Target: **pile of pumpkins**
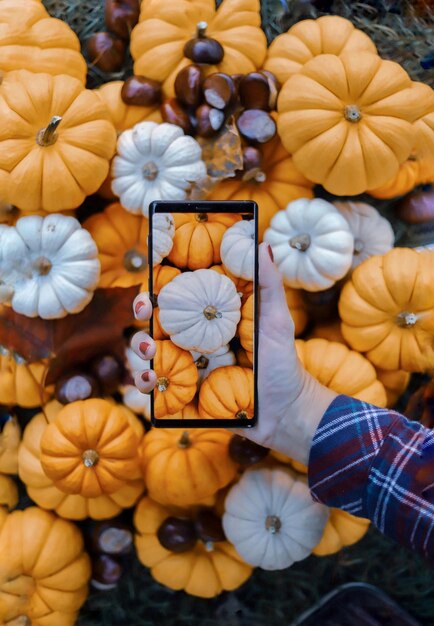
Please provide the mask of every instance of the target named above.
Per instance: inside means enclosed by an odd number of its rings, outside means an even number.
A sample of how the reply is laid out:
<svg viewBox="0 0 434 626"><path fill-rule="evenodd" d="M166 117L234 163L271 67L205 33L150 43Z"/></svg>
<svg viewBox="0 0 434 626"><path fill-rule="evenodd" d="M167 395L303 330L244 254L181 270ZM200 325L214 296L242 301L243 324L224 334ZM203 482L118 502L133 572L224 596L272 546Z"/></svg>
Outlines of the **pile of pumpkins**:
<svg viewBox="0 0 434 626"><path fill-rule="evenodd" d="M371 39L338 15L301 21L268 46L260 25L259 0L224 0L217 11L212 0L143 0L138 24L130 35L135 74L159 82L165 98L173 98L176 75L192 61L183 52L217 41L222 53L219 63L203 63L203 74L272 72L281 85L274 118L279 133L262 147L261 176L227 178L210 187L210 200L256 200L260 210L259 239L271 245L295 325L297 354L309 372L330 389L391 409L407 387L411 373L434 371L434 252L394 247L393 228L370 203L348 198L367 191L373 198L394 198L434 181L434 95L429 86L414 82L398 64L380 58ZM311 501L304 466L276 452L263 449L221 428L160 430L149 426L149 397L139 393L128 376L114 394L92 397L86 390L62 403L46 380L50 359L28 363L8 345L0 351L0 404L8 407L0 435L0 623L72 625L87 595L92 566L75 520L109 520L133 506L137 557L164 586L209 598L245 583L255 567L282 569L312 553L327 556L361 539L370 522ZM150 200L183 200L210 175L203 143L175 124L163 123L159 106L127 105L122 98L122 81L109 82L96 90L85 89L86 68L77 37L66 24L49 16L39 0L1 0L0 73L0 302L22 316L52 321L81 312L99 289L148 288L148 208ZM154 292L160 297L154 316L154 334L158 344L155 366L160 382L155 393L157 415L222 417L215 389L232 385L234 405L227 407L229 418L252 410L252 281L248 223L228 214L197 220L194 215L169 213L156 219L154 237ZM202 314L203 333L190 337L188 327L179 329L173 308L195 315L195 299L204 296L203 272L211 283L227 285L234 303L233 327L225 341L215 344ZM109 200L102 211L96 208L79 221L75 213L87 196L98 193ZM17 474L36 506L17 511ZM131 375L145 366L125 344L125 366ZM23 429L13 407L40 408ZM314 198L314 184L320 185L335 197ZM202 35L192 35L200 23ZM237 402L244 392L245 407Z"/></svg>

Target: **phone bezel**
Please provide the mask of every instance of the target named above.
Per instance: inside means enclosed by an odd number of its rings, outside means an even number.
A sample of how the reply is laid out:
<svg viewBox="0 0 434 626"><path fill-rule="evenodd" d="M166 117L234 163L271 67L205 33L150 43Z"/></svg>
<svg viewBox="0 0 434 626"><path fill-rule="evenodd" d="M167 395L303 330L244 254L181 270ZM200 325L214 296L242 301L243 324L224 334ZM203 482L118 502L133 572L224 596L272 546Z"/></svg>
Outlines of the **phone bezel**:
<svg viewBox="0 0 434 626"><path fill-rule="evenodd" d="M155 201L150 204L149 215L148 259L149 263L149 295L153 296L153 269L152 260L153 242L152 231L153 217L155 213L198 213L202 212L213 213L249 213L253 216L255 227L254 284L253 294L254 298L254 363L253 367L254 381L254 398L255 412L253 418L247 420L225 419L174 419L154 418L154 391L151 392L151 422L154 427L169 428L180 428L184 427L191 428L250 428L256 425L258 418L258 380L259 298L258 230L258 205L252 201ZM150 336L153 337L153 316L150 318ZM153 370L153 358L149 364Z"/></svg>

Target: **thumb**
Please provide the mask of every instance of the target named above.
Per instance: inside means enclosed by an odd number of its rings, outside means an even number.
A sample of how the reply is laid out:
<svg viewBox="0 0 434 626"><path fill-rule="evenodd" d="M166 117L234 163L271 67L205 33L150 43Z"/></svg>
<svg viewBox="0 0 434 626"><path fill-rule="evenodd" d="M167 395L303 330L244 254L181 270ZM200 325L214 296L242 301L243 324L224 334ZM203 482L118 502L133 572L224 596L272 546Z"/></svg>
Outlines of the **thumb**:
<svg viewBox="0 0 434 626"><path fill-rule="evenodd" d="M259 246L259 275L260 297L260 318L262 330L267 334L279 328L279 332L286 330L293 336L293 322L289 311L282 279L282 276L278 270L272 259L272 251L270 245L264 242Z"/></svg>

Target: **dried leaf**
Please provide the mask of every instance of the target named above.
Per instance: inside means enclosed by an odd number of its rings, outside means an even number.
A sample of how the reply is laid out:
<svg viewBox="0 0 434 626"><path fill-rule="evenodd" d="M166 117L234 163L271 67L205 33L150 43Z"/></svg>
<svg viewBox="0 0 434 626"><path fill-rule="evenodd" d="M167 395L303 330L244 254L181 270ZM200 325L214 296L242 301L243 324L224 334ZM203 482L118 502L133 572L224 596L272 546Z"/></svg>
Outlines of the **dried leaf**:
<svg viewBox="0 0 434 626"><path fill-rule="evenodd" d="M56 320L44 320L40 318L30 318L16 313L9 307L0 307L0 344L16 352L29 362L47 358L51 360L46 383L54 382L64 371L88 360L101 352L118 353L123 349L123 329L133 322L132 302L138 291L138 287L124 288L98 289L89 305L81 313Z"/></svg>

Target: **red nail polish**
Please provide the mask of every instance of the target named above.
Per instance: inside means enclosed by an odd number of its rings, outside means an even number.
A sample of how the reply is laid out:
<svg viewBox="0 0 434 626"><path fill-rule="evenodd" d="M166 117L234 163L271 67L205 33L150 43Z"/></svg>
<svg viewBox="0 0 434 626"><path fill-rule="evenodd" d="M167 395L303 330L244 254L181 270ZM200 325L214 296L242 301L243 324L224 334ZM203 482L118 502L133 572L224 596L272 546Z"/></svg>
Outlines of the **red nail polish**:
<svg viewBox="0 0 434 626"><path fill-rule="evenodd" d="M144 305L145 303L141 301L138 301L135 306L135 314L137 315L141 309Z"/></svg>
<svg viewBox="0 0 434 626"><path fill-rule="evenodd" d="M142 354L145 355L146 355L146 353L151 344L147 342L141 342L139 345L139 349Z"/></svg>
<svg viewBox="0 0 434 626"><path fill-rule="evenodd" d="M274 264L274 257L272 249L270 245L268 243L268 252L271 259Z"/></svg>
<svg viewBox="0 0 434 626"><path fill-rule="evenodd" d="M146 371L142 373L141 378L144 382L149 382L149 371Z"/></svg>

